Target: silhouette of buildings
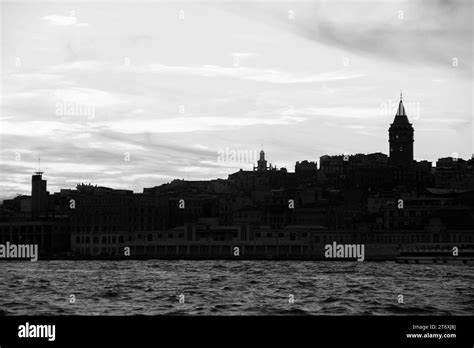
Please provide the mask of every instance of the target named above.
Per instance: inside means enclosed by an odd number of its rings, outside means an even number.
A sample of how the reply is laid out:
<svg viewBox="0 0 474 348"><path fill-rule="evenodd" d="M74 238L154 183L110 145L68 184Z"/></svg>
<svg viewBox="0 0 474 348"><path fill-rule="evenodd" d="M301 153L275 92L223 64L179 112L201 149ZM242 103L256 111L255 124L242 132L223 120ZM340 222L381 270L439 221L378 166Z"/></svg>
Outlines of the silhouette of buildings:
<svg viewBox="0 0 474 348"><path fill-rule="evenodd" d="M194 181L176 180L159 186L143 189L143 193L82 184L73 189L63 189L51 195L46 190L46 182L39 171L32 178L32 195L5 200L0 209L0 243L7 241L39 242L40 246L40 257L124 257L123 248L129 247L133 258L235 258L234 248L239 247L239 258L277 258L318 259L323 257L324 244L335 242L365 243L366 247L366 259L394 259L401 245L416 243L474 243L474 159L440 158L434 168L429 161L415 161L413 152L414 132L401 101L389 131L389 156L382 153L326 156L321 156L319 169L316 161L296 161L294 173L268 164L263 149L253 170L240 170L223 179Z"/></svg>

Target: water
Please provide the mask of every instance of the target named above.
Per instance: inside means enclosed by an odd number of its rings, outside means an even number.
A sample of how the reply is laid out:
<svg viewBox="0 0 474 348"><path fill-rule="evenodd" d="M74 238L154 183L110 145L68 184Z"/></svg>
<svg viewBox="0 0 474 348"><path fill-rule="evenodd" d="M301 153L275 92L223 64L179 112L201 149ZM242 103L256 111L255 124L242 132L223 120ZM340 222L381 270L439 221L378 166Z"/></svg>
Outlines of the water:
<svg viewBox="0 0 474 348"><path fill-rule="evenodd" d="M68 261L0 262L0 315L297 315L301 314L328 315L470 315L474 312L474 267L464 265L403 265L392 262L377 262L225 261L172 261L153 260L149 261ZM404 304L398 304L397 297L400 293L404 296ZM75 294L76 304L70 304L70 294ZM179 294L184 294L184 303L179 303ZM294 295L294 304L289 303L289 294Z"/></svg>

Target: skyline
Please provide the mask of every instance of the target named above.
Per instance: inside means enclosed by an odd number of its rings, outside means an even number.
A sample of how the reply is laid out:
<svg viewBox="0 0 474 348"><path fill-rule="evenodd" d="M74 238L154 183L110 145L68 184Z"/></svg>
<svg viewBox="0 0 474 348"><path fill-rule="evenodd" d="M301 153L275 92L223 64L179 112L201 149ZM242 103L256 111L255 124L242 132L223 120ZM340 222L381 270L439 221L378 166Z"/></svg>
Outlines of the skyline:
<svg viewBox="0 0 474 348"><path fill-rule="evenodd" d="M218 177L204 179L203 181L209 181L221 179L227 180L231 174L235 174L239 171L247 171L249 172L262 170L259 167L262 160L264 161L265 165L269 165L263 169L267 171L284 169L290 173L295 173L295 169L292 170L289 166L285 166L279 168L265 158L266 154L262 148L259 152L255 150L251 152L247 151L242 152L230 150L227 147L225 150L219 149L218 153L219 153L218 157L231 158L235 163L233 164L247 166L249 162L238 162L238 159L245 159L254 158L255 160L252 165L252 168L240 168L237 172L228 173L226 178L216 178ZM386 154L382 152L364 153L356 152L354 153L334 154L328 155L324 155L321 157L327 157L348 156L349 160L351 156L381 154L387 156L387 164L390 164L390 154ZM107 187L116 190L126 190L131 191L134 193L144 193L145 187L143 187L141 191L129 190L124 187ZM396 116L405 115L404 107L400 98L400 102ZM170 183L175 180L196 181L195 179L186 179L174 178L171 181L148 187L149 188L161 186L161 185ZM104 186L88 182L77 182L75 188L80 185L89 185L97 187L104 187ZM41 171L40 164L40 160L38 160L38 169L33 174L42 176L45 172ZM320 158L315 161L318 171L321 169L321 163ZM307 161L311 163L311 160L301 159L293 163L295 164ZM467 161L474 158L474 153L471 158L464 159L454 157L457 160L463 160ZM432 168L436 168L436 161L431 163ZM422 159L418 161L414 158L413 161L418 162L427 161ZM0 200L15 198L13 197L0 198ZM70 187L63 189L71 189ZM439 157L438 160L443 158Z"/></svg>
<svg viewBox="0 0 474 348"><path fill-rule="evenodd" d="M200 180L226 177L239 169L251 168L253 164L219 163L218 149L258 151L262 145L273 164L291 170L296 160L318 161L325 154L388 152L388 127L397 111L399 91L403 90L408 117L415 128L415 159L431 161L457 153L460 158L469 159L473 154L472 93L472 15L472 4L466 1L430 2L335 2L250 4L185 2L172 4L166 2L110 3L65 2L61 3L8 2L2 2L2 110L0 118L0 200L31 192L27 178L37 169L37 160L41 157L41 169L47 173L51 192L83 181L115 188L129 188L136 191L177 179Z"/></svg>

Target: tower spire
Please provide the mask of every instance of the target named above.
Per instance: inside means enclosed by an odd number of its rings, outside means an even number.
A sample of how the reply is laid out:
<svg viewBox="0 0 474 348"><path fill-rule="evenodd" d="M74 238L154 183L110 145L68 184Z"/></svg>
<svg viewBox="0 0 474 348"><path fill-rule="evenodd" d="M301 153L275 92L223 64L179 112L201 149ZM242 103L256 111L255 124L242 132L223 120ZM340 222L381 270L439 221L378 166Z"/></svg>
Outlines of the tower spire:
<svg viewBox="0 0 474 348"><path fill-rule="evenodd" d="M40 164L40 155L38 158L38 171L34 173L38 175L40 175L44 173L41 171Z"/></svg>
<svg viewBox="0 0 474 348"><path fill-rule="evenodd" d="M400 100L398 108L396 115L397 116L406 116L405 110L402 99L402 92L400 92Z"/></svg>

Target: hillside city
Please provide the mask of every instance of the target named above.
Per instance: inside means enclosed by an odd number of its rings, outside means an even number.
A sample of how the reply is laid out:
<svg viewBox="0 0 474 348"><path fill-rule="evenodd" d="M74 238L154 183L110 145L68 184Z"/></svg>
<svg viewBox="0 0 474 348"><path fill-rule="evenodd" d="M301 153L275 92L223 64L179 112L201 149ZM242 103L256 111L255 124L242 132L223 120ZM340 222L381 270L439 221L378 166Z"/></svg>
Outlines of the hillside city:
<svg viewBox="0 0 474 348"><path fill-rule="evenodd" d="M5 200L0 207L0 243L38 243L42 258L68 257L87 258L121 258L125 247L129 247L132 258L232 258L234 247L239 246L241 258L280 258L317 259L321 257L324 244L335 241L365 243L368 259L392 259L400 245L418 243L474 243L474 159L440 158L434 163L414 160L414 131L401 99L394 120L389 129L389 155L381 153L327 156L320 157L319 162L305 160L295 163L294 172L268 164L263 149L253 170L240 170L223 179L194 181L190 180L176 180L159 186L144 188L142 193L81 183L74 189L66 189L50 194L42 172L36 172L32 177L31 196L21 196Z"/></svg>

